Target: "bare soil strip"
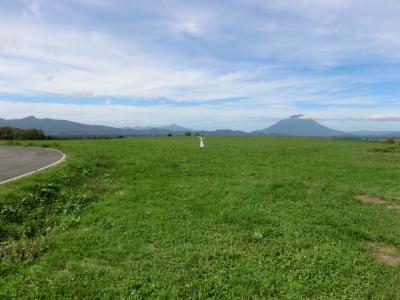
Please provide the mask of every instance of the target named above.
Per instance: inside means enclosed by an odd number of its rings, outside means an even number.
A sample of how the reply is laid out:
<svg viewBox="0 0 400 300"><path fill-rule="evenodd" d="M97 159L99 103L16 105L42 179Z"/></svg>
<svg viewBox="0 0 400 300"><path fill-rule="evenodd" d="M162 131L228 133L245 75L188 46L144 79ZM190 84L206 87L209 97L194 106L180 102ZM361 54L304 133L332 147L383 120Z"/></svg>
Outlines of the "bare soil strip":
<svg viewBox="0 0 400 300"><path fill-rule="evenodd" d="M400 266L400 249L391 245L386 244L381 242L372 242L370 243L374 250L374 255L377 260L393 267L397 267Z"/></svg>
<svg viewBox="0 0 400 300"><path fill-rule="evenodd" d="M358 195L354 196L354 198L359 201L364 203L379 204L386 204L387 202L379 198L365 195Z"/></svg>
<svg viewBox="0 0 400 300"><path fill-rule="evenodd" d="M369 195L357 195L353 197L358 201L363 203L374 204L384 205L391 209L395 209L400 210L400 205L398 204L385 201L377 197L367 196Z"/></svg>

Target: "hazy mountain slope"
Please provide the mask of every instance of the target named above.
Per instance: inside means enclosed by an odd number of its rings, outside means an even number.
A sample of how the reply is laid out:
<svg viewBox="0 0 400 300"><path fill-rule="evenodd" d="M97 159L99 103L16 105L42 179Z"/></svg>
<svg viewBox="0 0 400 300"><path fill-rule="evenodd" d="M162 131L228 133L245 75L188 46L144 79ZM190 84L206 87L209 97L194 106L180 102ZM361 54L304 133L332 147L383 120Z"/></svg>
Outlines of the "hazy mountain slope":
<svg viewBox="0 0 400 300"><path fill-rule="evenodd" d="M332 129L322 125L315 121L310 119L304 119L297 117L292 117L287 119L281 120L269 127L258 131L254 132L255 133L266 135L273 135L296 136L311 136L320 137L341 136L345 136L350 134L344 132Z"/></svg>
<svg viewBox="0 0 400 300"><path fill-rule="evenodd" d="M218 129L220 130L208 131L200 131L197 133L202 134L216 136L244 136L249 134L243 131L226 129Z"/></svg>
<svg viewBox="0 0 400 300"><path fill-rule="evenodd" d="M35 128L43 130L47 135L64 137L69 136L71 137L76 136L117 136L124 135L128 136L141 135L164 135L169 134L170 130L156 129L137 130L133 129L125 129L99 125L88 125L64 120L46 119L39 119L32 116L22 119L14 119L10 120L0 119L0 126L9 126L17 128Z"/></svg>
<svg viewBox="0 0 400 300"><path fill-rule="evenodd" d="M355 132L351 132L351 134L362 137L371 138L400 138L400 131L357 131Z"/></svg>
<svg viewBox="0 0 400 300"><path fill-rule="evenodd" d="M157 127L158 129L162 129L177 132L191 132L194 130L187 128L186 128L176 124L172 124L170 125L161 127Z"/></svg>
<svg viewBox="0 0 400 300"><path fill-rule="evenodd" d="M392 137L396 138L400 137L400 132L381 131L364 131L349 133L332 129L322 125L315 121L310 119L304 119L300 115L281 120L267 128L248 133L243 131L227 129L208 131L203 130L197 131L193 130L174 124L168 126L156 128L145 127L123 128L117 128L108 126L96 125L89 125L65 120L45 119L39 119L32 116L20 119L14 119L8 120L0 118L0 126L8 126L18 128L35 128L43 130L46 135L64 137L84 137L107 136L164 136L170 133L174 135L182 135L186 132L224 136L264 135L275 136L299 136L322 137L355 137L378 138L388 138Z"/></svg>

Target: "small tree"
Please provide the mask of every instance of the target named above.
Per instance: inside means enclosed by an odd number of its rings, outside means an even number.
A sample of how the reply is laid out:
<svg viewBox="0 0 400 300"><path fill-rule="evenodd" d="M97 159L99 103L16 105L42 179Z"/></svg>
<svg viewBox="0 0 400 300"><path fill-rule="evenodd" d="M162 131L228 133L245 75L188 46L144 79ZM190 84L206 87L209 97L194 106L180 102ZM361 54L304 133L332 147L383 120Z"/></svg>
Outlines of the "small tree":
<svg viewBox="0 0 400 300"><path fill-rule="evenodd" d="M187 136L191 136L193 134L190 132L185 132L184 135Z"/></svg>
<svg viewBox="0 0 400 300"><path fill-rule="evenodd" d="M38 140L45 139L46 137L43 131L38 129L23 129L7 127L0 127L0 139L7 140L11 140L15 139L19 140L23 139L28 140Z"/></svg>
<svg viewBox="0 0 400 300"><path fill-rule="evenodd" d="M391 138L388 139L384 141L384 142L388 144L394 144L395 142L395 140Z"/></svg>
<svg viewBox="0 0 400 300"><path fill-rule="evenodd" d="M10 139L14 139L14 129L10 127L1 127L0 130L0 139L6 140Z"/></svg>
<svg viewBox="0 0 400 300"><path fill-rule="evenodd" d="M172 133L168 133L167 137L168 135L168 137L172 137Z"/></svg>

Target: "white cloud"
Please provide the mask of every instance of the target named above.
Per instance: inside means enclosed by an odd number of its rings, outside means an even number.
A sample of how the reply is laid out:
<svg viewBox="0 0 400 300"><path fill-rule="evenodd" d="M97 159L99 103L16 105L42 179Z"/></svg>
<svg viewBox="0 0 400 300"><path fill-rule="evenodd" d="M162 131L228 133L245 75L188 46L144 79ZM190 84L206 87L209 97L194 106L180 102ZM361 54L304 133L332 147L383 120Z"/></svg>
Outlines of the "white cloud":
<svg viewBox="0 0 400 300"><path fill-rule="evenodd" d="M400 2L392 0L378 2L371 0L297 0L259 0L223 2L149 1L74 0L69 2L29 1L23 0L22 18L16 11L0 17L0 93L28 94L32 91L65 95L76 97L109 96L147 99L156 98L168 98L178 101L206 102L227 98L246 97L242 104L233 106L205 106L194 108L172 108L155 106L151 108L124 107L133 114L142 108L143 123L156 122L159 118L167 123L182 120L190 122L197 113L203 110L214 125L227 125L259 128L260 122L266 116L277 118L302 112L323 118L333 118L333 114L338 114L338 118L354 118L367 119L375 113L387 114L396 107L398 95L389 95L385 106L377 111L376 106L385 101L385 97L359 87L381 82L399 80L398 72L360 72L356 74L328 72L336 67L388 63L400 63ZM90 107L100 115L92 117L101 121L106 111L111 107L124 117L126 112L109 102L107 109L102 106ZM66 106L70 118L79 121L88 119L79 111L85 107ZM337 106L337 109L298 109L296 102L324 105ZM48 117L61 115L50 104L38 103ZM114 119L104 118L105 123L130 119L118 116ZM8 101L7 107L19 107L23 111L29 112L17 103L13 106ZM365 106L354 110L340 106ZM169 120L170 115L182 119ZM101 21L95 18L99 15L103 16ZM30 103L32 109L40 107ZM197 117L198 124L204 121ZM2 106L0 113L6 114ZM171 111L183 111L176 114Z"/></svg>
<svg viewBox="0 0 400 300"><path fill-rule="evenodd" d="M400 114L375 114L371 116L370 115L369 119L374 121L378 121L395 122L400 122Z"/></svg>
<svg viewBox="0 0 400 300"><path fill-rule="evenodd" d="M42 0L32 0L28 6L29 12L35 16L38 17L42 16L41 15L41 4Z"/></svg>
<svg viewBox="0 0 400 300"><path fill-rule="evenodd" d="M9 37L10 43L5 43L2 53L8 58L1 58L0 75L8 80L6 84L0 85L0 92L8 91L11 85L16 92L37 91L70 95L81 95L88 92L92 95L105 95L149 98L154 97L166 97L178 100L205 100L238 97L248 97L258 101L266 102L287 101L281 96L312 94L313 90L322 88L329 90L338 85L339 78L331 78L286 75L276 78L272 69L266 67L241 69L237 71L221 73L214 71L206 66L200 66L196 68L186 68L183 63L176 62L173 66L161 57L148 56L141 50L114 39L108 35L95 32L85 32L68 29L50 29L35 25L22 23L17 26L5 24L0 28L0 35Z"/></svg>

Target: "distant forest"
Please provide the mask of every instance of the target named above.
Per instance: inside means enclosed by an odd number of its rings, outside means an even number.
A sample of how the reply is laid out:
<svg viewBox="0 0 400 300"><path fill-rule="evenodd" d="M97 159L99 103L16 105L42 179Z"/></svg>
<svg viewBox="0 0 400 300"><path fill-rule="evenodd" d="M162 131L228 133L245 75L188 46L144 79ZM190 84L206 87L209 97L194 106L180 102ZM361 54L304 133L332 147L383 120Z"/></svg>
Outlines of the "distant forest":
<svg viewBox="0 0 400 300"><path fill-rule="evenodd" d="M46 136L42 130L38 129L24 129L8 127L0 127L0 140L39 140L46 139Z"/></svg>

